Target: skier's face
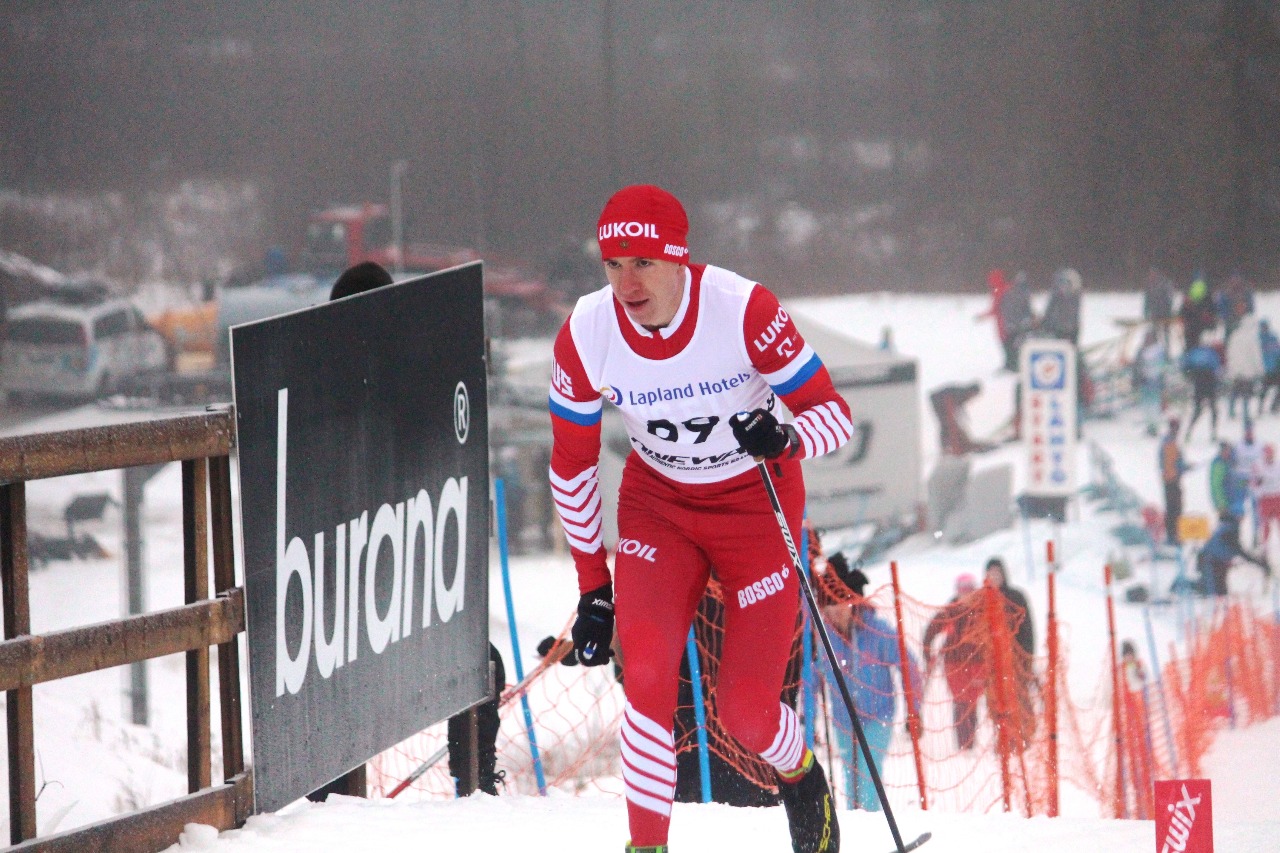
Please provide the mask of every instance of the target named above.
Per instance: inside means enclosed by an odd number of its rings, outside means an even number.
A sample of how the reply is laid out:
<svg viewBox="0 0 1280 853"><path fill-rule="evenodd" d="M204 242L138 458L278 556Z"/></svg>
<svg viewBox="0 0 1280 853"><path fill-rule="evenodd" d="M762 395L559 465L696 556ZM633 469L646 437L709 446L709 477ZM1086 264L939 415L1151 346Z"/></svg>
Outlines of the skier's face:
<svg viewBox="0 0 1280 853"><path fill-rule="evenodd" d="M633 321L650 329L662 328L671 322L679 308L683 294L684 274L682 265L667 260L635 257L616 257L604 261L605 271L615 297Z"/></svg>

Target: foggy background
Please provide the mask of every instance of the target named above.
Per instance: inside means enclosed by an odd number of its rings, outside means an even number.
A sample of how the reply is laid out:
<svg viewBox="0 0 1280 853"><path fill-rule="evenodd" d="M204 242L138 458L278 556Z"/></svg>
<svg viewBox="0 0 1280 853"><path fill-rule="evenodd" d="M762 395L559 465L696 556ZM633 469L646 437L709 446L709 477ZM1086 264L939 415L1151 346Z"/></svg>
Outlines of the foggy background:
<svg viewBox="0 0 1280 853"><path fill-rule="evenodd" d="M388 201L393 164L401 159L408 237L477 248L542 268L563 248L590 239L603 200L625 182L657 182L680 195L692 215L691 258L736 269L786 294L871 290L980 289L990 266L1027 270L1037 288L1062 264L1080 268L1087 288L1139 286L1152 263L1185 285L1197 267L1218 281L1237 268L1262 286L1280 281L1280 10L1263 0L1081 0L1073 3L964 0L621 2L617 0L386 0L75 2L8 0L0 5L0 245L64 270L94 269L124 282L161 278L192 282L255 264L273 244L295 254L309 213L332 202Z"/></svg>

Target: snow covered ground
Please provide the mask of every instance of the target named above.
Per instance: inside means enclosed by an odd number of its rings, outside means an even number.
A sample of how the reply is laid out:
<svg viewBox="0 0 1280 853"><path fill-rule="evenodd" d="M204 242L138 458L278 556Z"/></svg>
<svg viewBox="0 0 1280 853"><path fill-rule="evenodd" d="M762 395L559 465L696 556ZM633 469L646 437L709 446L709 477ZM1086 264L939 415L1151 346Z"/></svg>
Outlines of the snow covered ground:
<svg viewBox="0 0 1280 853"><path fill-rule="evenodd" d="M322 805L301 802L221 836L193 826L175 849L245 850L486 849L499 846L528 851L620 850L626 838L625 806L616 797L555 795L546 799L520 796L425 802L334 800ZM134 805L159 802L185 791L185 731L182 658L150 661L152 722L147 728L126 724L123 670L79 677L36 688L37 754L43 789L38 803L41 833L92 822ZM1012 378L997 372L1001 359L991 322L972 319L986 306L981 297L869 295L803 301L795 308L862 340L875 341L889 325L898 350L920 359L921 397L944 382L981 380L985 393L968 407L974 434L993 432L1012 410ZM1154 833L1151 822L1101 820L1091 797L1064 792L1062 819L895 810L907 840L927 829L935 834L927 849L955 852L1039 849L1043 853L1077 853L1083 843L1107 852L1152 849ZM1280 796L1280 721L1220 734L1205 768L1213 783L1217 849L1246 852L1275 850L1280 824L1272 805ZM1107 650L1101 565L1120 548L1108 531L1117 519L1101 518L1080 500L1059 532L1059 610L1071 658L1071 692L1087 699L1095 693ZM945 602L960 571L977 572L989 556L1002 555L1031 601L1039 639L1044 637L1044 542L1053 532L1047 523L1033 521L958 547L915 536L892 550L907 595L930 604ZM42 631L114 618L124 611L119 559L59 562L31 576L33 629ZM787 850L785 822L780 810L734 810L718 805L676 805L672 836L673 849ZM538 639L561 628L578 595L567 557L516 558L511 567L518 630L527 668ZM179 469L172 465L147 485L148 608L157 609L182 603ZM1156 439L1144 435L1135 414L1086 424L1085 436L1110 452L1120 477L1150 503L1161 503L1155 464ZM32 529L59 530L62 509L73 495L99 490L120 494L118 472L30 483L27 496ZM1083 342L1101 341L1121 333L1115 319L1139 316L1137 294L1085 294ZM882 815L841 812L846 850L890 850L892 841ZM512 652L496 559L491 590L491 635L509 663ZM1016 492L1023 478L1022 448L1015 443L978 458L976 467L1012 464ZM1187 512L1206 512L1210 506L1203 465L1185 478ZM1161 650L1180 637L1174 608L1152 608L1152 624ZM1144 646L1143 608L1119 602L1118 631ZM121 553L118 513L85 525L113 555ZM923 419L924 471L931 470L937 455L936 425L929 413ZM1246 570L1235 578L1236 587L1265 605L1274 600ZM1202 426L1187 451L1192 462L1207 462L1215 450ZM1280 418L1268 417L1258 424L1259 440L1280 443ZM1263 294L1258 301L1263 316L1280 317L1280 296ZM887 561L868 567L873 587L889 582ZM1235 440L1241 422L1223 420L1220 435ZM1087 453L1079 458L1079 483L1088 482ZM1137 579L1150 580L1152 568L1139 562Z"/></svg>

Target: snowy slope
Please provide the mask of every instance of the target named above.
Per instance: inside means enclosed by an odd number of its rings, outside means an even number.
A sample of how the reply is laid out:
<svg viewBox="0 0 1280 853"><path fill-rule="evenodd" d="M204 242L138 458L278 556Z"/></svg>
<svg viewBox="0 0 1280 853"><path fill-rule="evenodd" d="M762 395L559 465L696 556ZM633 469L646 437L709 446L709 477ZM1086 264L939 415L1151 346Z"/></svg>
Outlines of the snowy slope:
<svg viewBox="0 0 1280 853"><path fill-rule="evenodd" d="M193 828L180 849L275 850L423 849L620 850L626 837L625 808L617 798L589 797L509 797L423 803L339 801L318 806L301 802L276 815L258 816L246 829L214 838ZM114 814L123 803L154 803L183 792L185 741L181 658L151 661L153 725L145 729L122 723L124 672L102 673L36 689L37 750L47 785L38 804L42 831L79 825ZM982 380L985 394L970 405L970 422L978 435L995 428L1012 409L1012 381L996 372L1001 358L990 321L974 322L986 300L977 297L872 295L807 301L798 307L820 321L871 341L889 324L899 350L919 358L922 397L942 382ZM903 810L898 816L906 836L931 828L937 839L926 849L1079 851L1082 842L1107 851L1152 849L1152 823L1101 821L1090 798L1064 794L1064 818L1027 820L1001 815L961 815ZM1280 725L1273 723L1221 735L1206 765L1214 781L1219 850L1274 850L1280 819L1270 817L1278 794ZM1060 533L1059 609L1071 654L1071 690L1087 698L1095 691L1106 650L1101 566L1118 547L1107 529L1116 522L1079 501ZM887 556L899 563L906 594L929 604L948 599L957 572L976 572L991 554L1004 556L1016 583L1029 593L1039 638L1044 636L1044 541L1054 532L1041 521L962 546L941 545L925 537L906 541ZM31 576L33 627L44 630L112 618L123 610L119 558L58 563ZM564 556L517 558L512 567L517 625L527 668L538 640L561 629L577 597L572 568ZM786 850L785 822L779 810L731 810L722 806L677 805L672 840L676 849ZM178 469L172 465L148 485L148 606L155 609L181 603L181 574ZM1135 417L1086 424L1085 439L1098 441L1115 459L1119 475L1148 501L1159 504L1154 439L1143 435ZM27 495L33 526L58 529L62 507L75 494L103 490L119 493L119 474L107 473L31 483ZM1085 295L1084 340L1096 341L1118 334L1115 318L1138 316L1137 295ZM845 850L888 850L892 845L882 816L844 812ZM513 672L505 606L495 558L490 631ZM1153 626L1159 649L1180 636L1176 612L1153 608ZM1202 467L1186 477L1188 511L1205 511L1209 500ZM979 459L977 465L1013 464L1017 491L1022 477L1021 448L1011 444ZM1142 608L1121 603L1118 607L1119 633L1139 639L1144 636ZM120 554L118 515L89 528L114 555ZM927 472L937 457L936 427L928 414L922 444ZM1207 460L1214 450L1202 431L1187 451L1193 460ZM1266 418L1258 426L1260 440L1280 442L1280 419ZM1263 315L1280 316L1280 300L1265 294L1259 301ZM868 567L873 587L888 582L888 563ZM1225 421L1220 431L1225 438L1238 437L1240 421ZM1087 461L1081 456L1080 483L1088 481ZM1149 578L1150 565L1138 563L1138 578Z"/></svg>

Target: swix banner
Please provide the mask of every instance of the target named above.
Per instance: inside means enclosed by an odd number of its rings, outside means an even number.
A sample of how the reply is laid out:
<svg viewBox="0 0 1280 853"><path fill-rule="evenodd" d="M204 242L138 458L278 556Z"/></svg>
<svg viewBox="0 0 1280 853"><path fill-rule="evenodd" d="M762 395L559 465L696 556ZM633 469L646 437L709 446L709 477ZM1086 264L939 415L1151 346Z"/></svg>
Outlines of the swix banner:
<svg viewBox="0 0 1280 853"><path fill-rule="evenodd" d="M1211 784L1209 779L1189 779L1154 782L1155 807L1156 853L1213 853Z"/></svg>

